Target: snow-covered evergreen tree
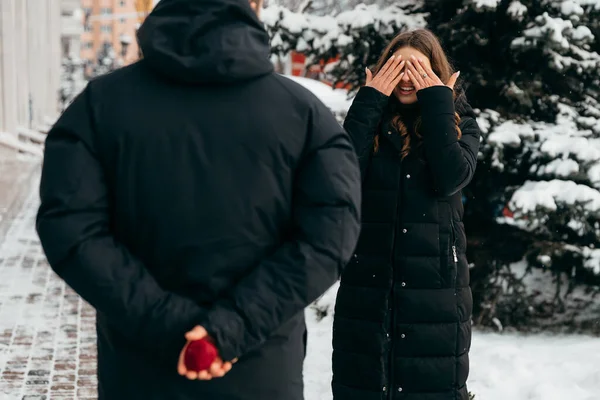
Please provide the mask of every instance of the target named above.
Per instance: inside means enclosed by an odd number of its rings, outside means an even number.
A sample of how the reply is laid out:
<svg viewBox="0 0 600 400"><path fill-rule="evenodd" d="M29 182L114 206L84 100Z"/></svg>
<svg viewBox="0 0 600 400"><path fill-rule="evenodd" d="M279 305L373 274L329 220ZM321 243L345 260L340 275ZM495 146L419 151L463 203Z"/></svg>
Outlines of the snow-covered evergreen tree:
<svg viewBox="0 0 600 400"><path fill-rule="evenodd" d="M426 2L423 11L429 13L428 26L440 36L468 84L469 100L484 111L479 118L486 131L478 173L470 189L470 227L476 227L476 237L482 244L478 248L490 259L475 264L482 279L474 283L481 307L496 308L489 316L501 322L514 318L516 308L523 318L562 311L574 304L571 294L580 283L598 288L600 284L600 220L600 72L599 36L600 2L587 0L500 0L450 1L441 8ZM532 291L523 286L523 297L514 296L515 285L506 285L518 277L505 266L519 258L528 259L526 274L535 273L530 267L539 267L552 272L555 286L532 298ZM496 277L499 271L506 272L505 278L492 283L510 289L503 291L491 291L489 277ZM498 253L491 253L485 250L496 245L485 239L494 231L503 233L498 236ZM508 306L517 297L522 303ZM514 227L517 231L504 228L498 224Z"/></svg>

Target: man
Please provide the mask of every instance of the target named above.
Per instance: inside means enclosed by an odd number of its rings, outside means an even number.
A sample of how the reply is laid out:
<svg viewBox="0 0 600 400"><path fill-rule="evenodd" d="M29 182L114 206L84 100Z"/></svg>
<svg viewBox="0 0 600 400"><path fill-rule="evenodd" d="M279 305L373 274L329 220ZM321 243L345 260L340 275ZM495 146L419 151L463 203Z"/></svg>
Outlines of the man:
<svg viewBox="0 0 600 400"><path fill-rule="evenodd" d="M144 60L91 82L48 133L43 169L37 229L49 262L55 272L97 310L99 400L143 399L193 400L298 400L303 398L302 366L306 348L303 309L334 283L353 252L359 229L360 178L357 160L348 136L321 102L287 78L274 74L269 58L268 36L246 0L162 0L140 28L139 38ZM219 358L208 371L181 371L192 380L177 373L178 358L188 338L195 339L207 333L217 346Z"/></svg>

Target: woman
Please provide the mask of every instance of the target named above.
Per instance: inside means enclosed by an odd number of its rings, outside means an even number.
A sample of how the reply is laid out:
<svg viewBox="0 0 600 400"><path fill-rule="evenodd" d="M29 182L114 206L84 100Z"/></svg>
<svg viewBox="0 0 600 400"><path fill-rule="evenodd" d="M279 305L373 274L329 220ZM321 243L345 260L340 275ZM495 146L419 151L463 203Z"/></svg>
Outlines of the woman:
<svg viewBox="0 0 600 400"><path fill-rule="evenodd" d="M398 35L384 51L373 74L367 68L367 84L358 93L349 111L344 125L352 138L361 163L363 186L362 233L353 259L343 273L336 304L333 337L333 391L335 400L370 400L393 399L428 400L467 400L468 351L470 347L472 298L469 286L468 264L465 255L466 239L462 219L461 189L469 183L475 171L480 132L475 116L464 95L454 88L459 73L454 73L435 35L424 29Z"/></svg>

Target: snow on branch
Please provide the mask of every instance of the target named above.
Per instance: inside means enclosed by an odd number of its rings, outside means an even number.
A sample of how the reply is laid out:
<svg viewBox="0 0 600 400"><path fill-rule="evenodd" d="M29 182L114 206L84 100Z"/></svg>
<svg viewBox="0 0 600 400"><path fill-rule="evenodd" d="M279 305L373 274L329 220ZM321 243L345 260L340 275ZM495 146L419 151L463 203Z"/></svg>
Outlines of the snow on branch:
<svg viewBox="0 0 600 400"><path fill-rule="evenodd" d="M540 211L545 213L556 211L562 206L570 207L579 206L582 212L589 215L594 214L600 215L600 191L585 185L581 185L571 181L554 180L550 181L528 181L514 193L509 203L511 210L517 213L524 214L530 214Z"/></svg>

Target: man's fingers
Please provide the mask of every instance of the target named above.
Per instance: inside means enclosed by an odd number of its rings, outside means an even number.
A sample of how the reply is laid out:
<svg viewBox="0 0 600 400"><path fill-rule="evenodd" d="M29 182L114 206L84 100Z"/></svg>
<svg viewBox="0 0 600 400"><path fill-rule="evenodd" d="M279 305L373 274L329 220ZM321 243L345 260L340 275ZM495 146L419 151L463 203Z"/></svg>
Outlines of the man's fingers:
<svg viewBox="0 0 600 400"><path fill-rule="evenodd" d="M198 373L195 371L187 371L185 375L187 379L192 380L196 380L198 377Z"/></svg>
<svg viewBox="0 0 600 400"><path fill-rule="evenodd" d="M220 378L224 376L227 372L221 367L223 366L219 366L219 367L214 369L214 372L212 369L210 373L214 378Z"/></svg>
<svg viewBox="0 0 600 400"><path fill-rule="evenodd" d="M213 376L218 377L224 376L225 372L223 369L223 361L219 358L212 363L209 369L209 373Z"/></svg>
<svg viewBox="0 0 600 400"><path fill-rule="evenodd" d="M207 332L204 328L200 326L195 326L192 330L188 332L185 336L188 341L193 341L200 340L207 336Z"/></svg>
<svg viewBox="0 0 600 400"><path fill-rule="evenodd" d="M197 379L206 381L208 380L212 380L213 376L207 371L200 371L198 374Z"/></svg>
<svg viewBox="0 0 600 400"><path fill-rule="evenodd" d="M454 87L460 74L460 70L452 75L446 84L446 86L451 87L449 88L454 89Z"/></svg>
<svg viewBox="0 0 600 400"><path fill-rule="evenodd" d="M199 340L207 336L205 329L201 327L196 327L185 336L190 338L180 353L178 361L177 370L180 375L185 377L190 380L210 380L214 378L222 377L232 369L232 362L223 362L222 358L217 358L212 364L208 370L200 371L189 371L185 365L185 353L192 340ZM237 362L236 358L233 362Z"/></svg>

